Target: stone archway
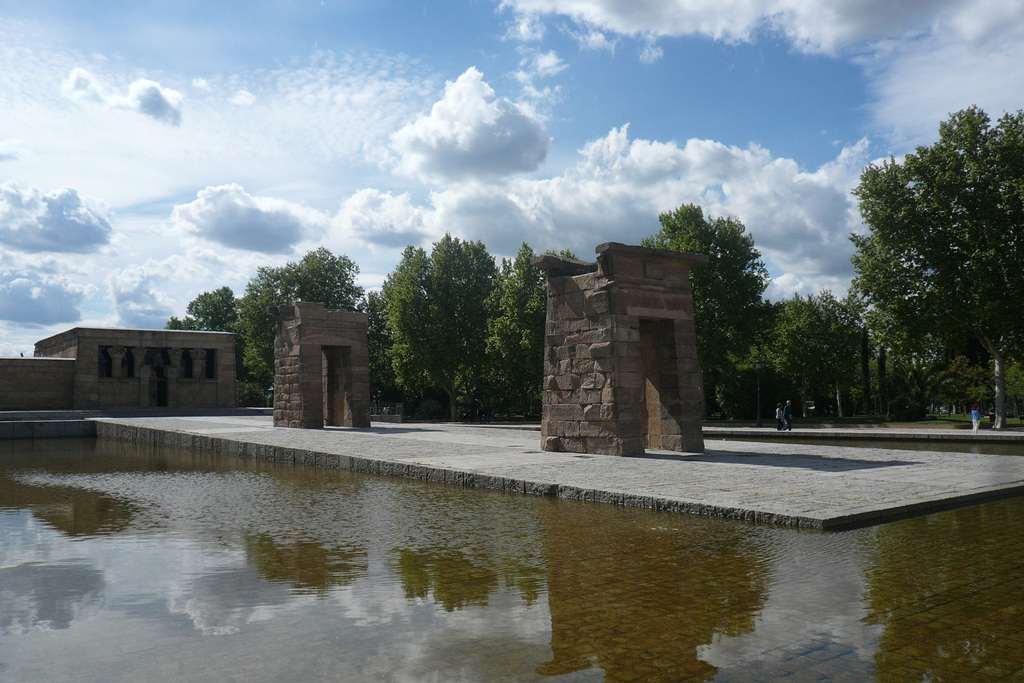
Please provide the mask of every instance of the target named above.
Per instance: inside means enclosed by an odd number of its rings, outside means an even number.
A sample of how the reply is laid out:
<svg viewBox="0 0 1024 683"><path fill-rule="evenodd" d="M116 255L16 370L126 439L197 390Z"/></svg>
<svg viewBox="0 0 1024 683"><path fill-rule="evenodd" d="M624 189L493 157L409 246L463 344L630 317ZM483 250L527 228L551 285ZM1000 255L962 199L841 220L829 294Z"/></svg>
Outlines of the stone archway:
<svg viewBox="0 0 1024 683"><path fill-rule="evenodd" d="M598 245L596 263L547 255L537 256L532 263L548 272L548 288L542 445L545 450L637 456L647 450L704 451L700 420L701 380L697 359L689 269L708 260L707 256L612 243Z"/></svg>
<svg viewBox="0 0 1024 683"><path fill-rule="evenodd" d="M326 309L322 303L297 302L291 305L270 307L269 311L276 317L274 419L274 426L317 429L326 426L370 427L369 367L367 341L367 317L365 313Z"/></svg>

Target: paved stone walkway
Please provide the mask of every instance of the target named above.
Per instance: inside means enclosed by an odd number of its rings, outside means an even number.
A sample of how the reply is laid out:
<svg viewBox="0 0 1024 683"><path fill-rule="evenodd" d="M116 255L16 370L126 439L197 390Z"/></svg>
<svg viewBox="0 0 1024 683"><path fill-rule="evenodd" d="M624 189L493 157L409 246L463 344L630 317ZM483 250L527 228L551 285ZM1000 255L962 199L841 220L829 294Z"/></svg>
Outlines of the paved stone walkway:
<svg viewBox="0 0 1024 683"><path fill-rule="evenodd" d="M759 522L822 529L868 525L1004 497L1024 495L1024 457L775 443L708 440L706 453L692 454L658 451L631 458L541 451L539 431L484 425L374 423L370 429L331 428L316 430L274 428L270 416L218 416L202 417L97 418L99 437L190 448L210 448L222 453L279 461L299 462L465 485L735 518Z"/></svg>

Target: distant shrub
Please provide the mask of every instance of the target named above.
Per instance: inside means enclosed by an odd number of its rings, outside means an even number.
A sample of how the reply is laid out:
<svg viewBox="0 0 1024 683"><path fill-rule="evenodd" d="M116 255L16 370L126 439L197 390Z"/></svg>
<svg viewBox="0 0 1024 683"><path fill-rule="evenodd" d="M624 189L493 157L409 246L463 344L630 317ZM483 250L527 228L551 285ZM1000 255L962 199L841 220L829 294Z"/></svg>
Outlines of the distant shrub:
<svg viewBox="0 0 1024 683"><path fill-rule="evenodd" d="M271 405L272 391L268 391L262 384L255 382L239 382L237 385L237 394L239 407L268 407Z"/></svg>

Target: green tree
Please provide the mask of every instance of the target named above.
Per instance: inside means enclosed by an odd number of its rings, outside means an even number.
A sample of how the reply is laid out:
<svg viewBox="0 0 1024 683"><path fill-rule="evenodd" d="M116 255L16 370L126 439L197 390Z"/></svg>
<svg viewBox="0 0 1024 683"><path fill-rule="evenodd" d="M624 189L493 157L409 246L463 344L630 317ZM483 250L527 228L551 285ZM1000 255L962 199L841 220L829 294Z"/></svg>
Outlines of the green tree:
<svg viewBox="0 0 1024 683"><path fill-rule="evenodd" d="M187 305L185 318L181 319L172 316L164 328L172 330L217 331L238 332L238 304L233 291L230 287L224 286L212 291L201 293Z"/></svg>
<svg viewBox="0 0 1024 683"><path fill-rule="evenodd" d="M927 408L940 393L941 373L937 365L919 357L903 357L892 361L892 388L893 394L891 410L896 420L911 420L915 421L924 419L927 413Z"/></svg>
<svg viewBox="0 0 1024 683"><path fill-rule="evenodd" d="M772 337L774 342L767 354L778 370L796 381L805 400L811 396L829 393L835 397L837 412L840 417L844 416L843 397L848 387L858 379L860 371L861 320L859 303L852 297L839 300L826 290L816 296L810 295L805 298L798 295L783 302L777 316Z"/></svg>
<svg viewBox="0 0 1024 683"><path fill-rule="evenodd" d="M994 127L984 112L976 107L960 111L941 124L937 143L920 147L901 162L894 159L865 168L855 192L868 233L854 236L855 288L864 293L894 344L906 344L936 328L961 338L975 337L992 356L997 429L1005 426L1005 368L1008 353L1024 336L1024 319L1018 308L1024 297L1024 111L1004 115Z"/></svg>
<svg viewBox="0 0 1024 683"><path fill-rule="evenodd" d="M706 400L716 395L716 388L726 376L735 373L738 360L746 357L757 342L766 313L763 294L769 282L767 270L751 235L747 234L742 223L731 218L705 217L701 208L690 203L659 216L661 231L642 241L643 246L709 255L709 262L693 269L690 275L693 292L697 338L698 358L704 379Z"/></svg>
<svg viewBox="0 0 1024 683"><path fill-rule="evenodd" d="M413 388L438 387L448 395L450 420L458 419L457 399L479 380L484 373L487 335L487 302L492 290L496 270L494 260L482 242L463 241L446 234L433 248L429 255L421 248L407 247L398 266L388 277L382 289L387 308L388 321L394 341L392 360L399 381Z"/></svg>
<svg viewBox="0 0 1024 683"><path fill-rule="evenodd" d="M246 342L244 335L239 334L239 303L230 287L224 286L215 290L201 293L187 305L185 318L170 317L164 328L171 330L215 331L236 333L235 340L236 383L238 400L241 405L266 405L265 387L253 384L244 365Z"/></svg>
<svg viewBox="0 0 1024 683"><path fill-rule="evenodd" d="M1007 398L1012 404L1014 408L1014 413L1017 417L1019 422L1021 417L1020 404L1024 399L1024 366L1020 363L1014 363L1006 370L1006 378Z"/></svg>
<svg viewBox="0 0 1024 683"><path fill-rule="evenodd" d="M514 260L504 259L496 276L493 291L489 301L490 317L487 327L487 348L491 367L503 396L517 398L525 415L531 402L539 399L542 387L546 313L546 283L544 271L530 264L535 252L524 241Z"/></svg>
<svg viewBox="0 0 1024 683"><path fill-rule="evenodd" d="M374 401L388 403L402 401L402 396L391 361L391 354L394 341L388 324L386 303L380 291L370 291L365 295L358 308L368 315L368 347L371 397Z"/></svg>
<svg viewBox="0 0 1024 683"><path fill-rule="evenodd" d="M321 247L307 253L299 262L289 262L279 267L258 267L256 275L249 280L244 294L239 301L239 330L246 340L244 363L250 376L267 388L273 383L275 320L266 310L270 306L289 304L295 301L321 302L329 309L354 310L364 290L354 282L359 270L356 264L345 255L335 255L327 248Z"/></svg>
<svg viewBox="0 0 1024 683"><path fill-rule="evenodd" d="M968 412L971 404L981 404L990 396L990 389L987 379L990 375L986 367L971 363L965 356L956 356L939 375L937 388L941 400L955 409L958 404L964 413Z"/></svg>

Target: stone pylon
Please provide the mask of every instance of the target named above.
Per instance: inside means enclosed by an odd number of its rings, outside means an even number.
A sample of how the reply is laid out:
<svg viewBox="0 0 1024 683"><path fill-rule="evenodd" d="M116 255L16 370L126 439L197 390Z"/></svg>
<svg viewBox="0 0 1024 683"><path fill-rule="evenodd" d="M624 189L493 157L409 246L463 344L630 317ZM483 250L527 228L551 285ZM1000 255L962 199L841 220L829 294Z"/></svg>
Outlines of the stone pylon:
<svg viewBox="0 0 1024 683"><path fill-rule="evenodd" d="M587 262L550 255L535 256L533 264L548 271L548 287L542 427L542 446L545 450L637 456L647 449L698 452L705 450L701 428L702 382L697 359L692 293L688 275L693 266L708 262L707 256L612 243L598 245L596 262Z"/></svg>
<svg viewBox="0 0 1024 683"><path fill-rule="evenodd" d="M290 305L269 307L268 311L276 317L274 417L274 426L314 429L331 426L370 427L370 402L367 336L367 317L365 313L326 309L322 303L297 302Z"/></svg>

